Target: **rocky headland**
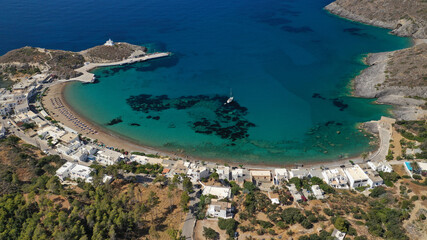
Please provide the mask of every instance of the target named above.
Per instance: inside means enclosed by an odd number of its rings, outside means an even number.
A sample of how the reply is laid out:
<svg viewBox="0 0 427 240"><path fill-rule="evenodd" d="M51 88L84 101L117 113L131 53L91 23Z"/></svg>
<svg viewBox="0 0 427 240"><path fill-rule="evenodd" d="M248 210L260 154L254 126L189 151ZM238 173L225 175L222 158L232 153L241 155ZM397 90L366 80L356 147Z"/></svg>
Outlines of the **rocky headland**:
<svg viewBox="0 0 427 240"><path fill-rule="evenodd" d="M35 73L42 72L48 72L54 75L59 79L68 79L77 77L83 73L74 70L83 66L85 62L104 63L116 62L121 60L145 55L147 51L145 47L122 42L118 42L111 46L102 45L78 52L55 50L33 47L28 46L10 51L0 57L0 80L5 80L18 81L27 75L30 76Z"/></svg>
<svg viewBox="0 0 427 240"><path fill-rule="evenodd" d="M324 7L326 10L335 15L352 20L380 27L391 29L391 33L401 36L413 37L416 44L409 48L392 52L374 53L370 54L366 57L365 63L370 66L354 79L353 84L354 89L353 93L355 96L369 98L377 98L377 102L381 104L390 104L394 106L393 113L396 118L407 120L426 119L427 115L427 43L425 39L427 39L427 1L419 0L378 0L374 1L368 0L338 0Z"/></svg>
<svg viewBox="0 0 427 240"><path fill-rule="evenodd" d="M412 37L418 39L423 39L427 38L427 2L423 0L342 0L338 0L333 2L325 7L330 13L355 21L379 27L392 29L392 33L401 36Z"/></svg>

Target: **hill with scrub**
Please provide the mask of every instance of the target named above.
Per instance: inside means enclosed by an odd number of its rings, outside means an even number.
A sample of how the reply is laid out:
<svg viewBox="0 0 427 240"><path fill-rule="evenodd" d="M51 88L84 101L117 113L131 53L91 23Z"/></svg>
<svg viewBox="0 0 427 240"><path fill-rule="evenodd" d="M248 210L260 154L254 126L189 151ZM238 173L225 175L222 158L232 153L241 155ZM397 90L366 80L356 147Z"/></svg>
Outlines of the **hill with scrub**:
<svg viewBox="0 0 427 240"><path fill-rule="evenodd" d="M111 183L103 184L101 180L105 173L112 171L114 167L107 169L95 167L93 184L81 182L74 184L62 185L54 173L65 161L56 155L47 156L34 146L23 144L18 137L11 136L0 141L0 239L100 239L174 239L180 235L181 223L186 211L188 202L181 200L183 193L173 183L168 186L152 184L145 184L124 180L116 180Z"/></svg>
<svg viewBox="0 0 427 240"><path fill-rule="evenodd" d="M47 72L55 76L60 79L70 79L82 74L74 70L81 67L87 62L102 63L120 61L124 59L145 55L147 51L145 47L122 42L116 43L112 46L108 46L102 45L78 52L29 47L28 46L10 51L0 57L0 81L7 81L5 80L17 81L25 77L29 77L36 73Z"/></svg>
<svg viewBox="0 0 427 240"><path fill-rule="evenodd" d="M408 36L420 39L424 39L427 38L427 1L423 0L374 0L338 0L325 7L325 9L332 13L345 18L371 25L391 29L393 33L400 36Z"/></svg>

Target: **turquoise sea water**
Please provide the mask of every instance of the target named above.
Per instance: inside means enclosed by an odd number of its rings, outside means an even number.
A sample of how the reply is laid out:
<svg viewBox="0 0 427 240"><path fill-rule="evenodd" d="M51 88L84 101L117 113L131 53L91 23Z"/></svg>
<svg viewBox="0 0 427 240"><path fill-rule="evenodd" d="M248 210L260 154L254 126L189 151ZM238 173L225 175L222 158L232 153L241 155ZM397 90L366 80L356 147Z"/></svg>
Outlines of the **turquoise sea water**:
<svg viewBox="0 0 427 240"><path fill-rule="evenodd" d="M10 37L19 36L20 41L5 40L6 46L12 49L24 45L36 45L44 47L79 50L103 43L109 36L114 40L146 45L152 51L170 51L174 53L173 57L120 67L101 68L94 71L100 83L92 84L73 83L66 90L66 98L75 109L96 123L145 145L171 151L184 151L186 155L232 161L260 163L282 163L329 160L356 155L371 149L369 139L355 127L360 122L375 119L388 114L389 107L372 104L373 99L360 99L349 97L349 81L365 67L360 60L363 54L404 48L410 45L409 39L392 36L388 31L344 20L331 15L322 9L331 0L304 0L294 1L272 0L222 1L196 1L192 0L144 1L129 0L124 3L108 0L83 4L79 1L68 1L53 4L29 5L35 8L43 8L45 14L37 16L31 24L17 18L17 28L5 28L0 24L0 33ZM173 107L160 110L150 109L146 112L136 111L127 103L128 98L141 94L152 95L151 100L161 95L167 95L170 101L185 103L180 97L201 95L211 100L196 98L197 104L181 109ZM238 123L241 119L256 125L245 128L238 139L223 138L214 131L201 132L193 126L201 121L220 122L221 130L227 127L241 130ZM239 113L239 121L218 120L217 110L222 110L214 96L228 97L231 87L236 103L247 109ZM19 3L11 3L5 6L15 15L17 10L30 14L23 17L28 20L36 14ZM108 121L121 116L123 122L112 126L107 126ZM49 15L55 11L63 11L63 16L59 19ZM0 23L11 21L0 15ZM30 33L19 29L34 29ZM238 113L230 110L229 117ZM147 116L160 118L155 120Z"/></svg>

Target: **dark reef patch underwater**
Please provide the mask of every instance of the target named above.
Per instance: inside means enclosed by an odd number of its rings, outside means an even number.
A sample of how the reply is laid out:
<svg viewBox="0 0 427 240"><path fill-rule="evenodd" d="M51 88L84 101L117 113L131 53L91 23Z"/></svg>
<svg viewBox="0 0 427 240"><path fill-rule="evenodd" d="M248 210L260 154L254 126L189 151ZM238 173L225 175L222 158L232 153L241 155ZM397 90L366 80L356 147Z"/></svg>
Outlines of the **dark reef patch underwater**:
<svg viewBox="0 0 427 240"><path fill-rule="evenodd" d="M153 96L148 94L141 94L136 96L130 96L126 101L134 111L144 112L142 113L158 112L170 109L183 110L195 107L200 107L212 110L215 115L215 119L209 119L206 117L201 117L190 122L192 129L197 133L210 135L214 134L224 139L228 139L232 141L249 137L248 131L250 127L255 127L255 124L250 122L243 117L247 114L247 108L241 106L236 101L226 104L228 97L216 95L211 97L206 95L190 96L184 96L176 98L170 98L166 95ZM148 115L146 118L157 120L161 117Z"/></svg>

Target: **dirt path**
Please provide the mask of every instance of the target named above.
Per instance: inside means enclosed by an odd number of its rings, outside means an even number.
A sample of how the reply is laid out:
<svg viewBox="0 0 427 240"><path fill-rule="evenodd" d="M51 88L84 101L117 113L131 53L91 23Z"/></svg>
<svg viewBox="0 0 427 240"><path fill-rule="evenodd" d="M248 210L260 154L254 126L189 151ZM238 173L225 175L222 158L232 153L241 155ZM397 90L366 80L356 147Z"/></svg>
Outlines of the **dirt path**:
<svg viewBox="0 0 427 240"><path fill-rule="evenodd" d="M392 133L392 137L393 143L394 148L392 148L393 152L393 156L395 160L397 157L398 156L402 156L402 148L400 142L401 139L403 138L401 134L397 132L395 128L393 128Z"/></svg>

